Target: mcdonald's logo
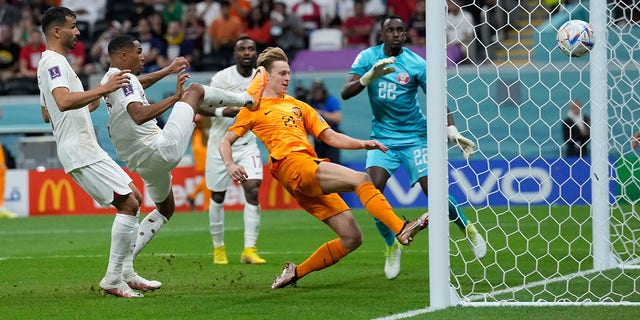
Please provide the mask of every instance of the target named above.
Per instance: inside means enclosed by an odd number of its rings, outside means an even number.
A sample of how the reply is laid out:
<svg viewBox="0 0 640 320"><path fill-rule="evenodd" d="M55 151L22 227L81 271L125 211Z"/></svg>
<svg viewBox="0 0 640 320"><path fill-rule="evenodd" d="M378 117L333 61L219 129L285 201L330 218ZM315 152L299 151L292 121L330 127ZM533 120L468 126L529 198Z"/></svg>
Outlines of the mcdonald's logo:
<svg viewBox="0 0 640 320"><path fill-rule="evenodd" d="M57 182L51 179L47 179L42 185L39 195L38 202L38 208L39 212L44 212L47 207L47 195L50 193L52 196L52 205L54 210L61 210L61 202L63 190L66 194L67 206L67 211L75 211L75 200L72 188L70 182L66 179L62 179L57 181Z"/></svg>
<svg viewBox="0 0 640 320"><path fill-rule="evenodd" d="M284 187L277 182L278 181L274 179L267 182L269 183L268 202L268 206L273 207L277 206L278 202L278 195L281 194L283 204L288 205L292 203L292 198L290 194L286 191Z"/></svg>

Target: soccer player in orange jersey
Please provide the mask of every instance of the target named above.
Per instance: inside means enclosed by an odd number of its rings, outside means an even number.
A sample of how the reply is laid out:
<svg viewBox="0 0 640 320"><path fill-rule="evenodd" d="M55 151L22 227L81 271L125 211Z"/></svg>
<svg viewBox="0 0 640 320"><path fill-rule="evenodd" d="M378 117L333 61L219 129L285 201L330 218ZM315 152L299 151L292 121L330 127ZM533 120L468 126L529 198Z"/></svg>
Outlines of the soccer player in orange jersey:
<svg viewBox="0 0 640 320"><path fill-rule="evenodd" d="M301 207L331 228L339 237L323 244L303 262L298 265L291 262L286 262L281 274L271 283L271 288L282 288L295 283L299 279L314 271L319 271L336 263L343 257L360 246L362 242L362 234L347 205L337 192L355 192L369 213L385 223L395 234L400 243L409 244L417 232L425 228L428 222L428 214L424 214L418 219L406 222L399 218L379 190L375 188L367 174L318 158L308 138L308 132L331 146L343 149L375 149L386 151L387 147L374 140L358 140L332 130L325 120L311 106L286 94L290 81L290 70L287 57L281 48L271 47L264 50L258 57L258 68L248 91L262 83L268 82L256 107L238 112L235 124L231 126L218 147L226 168L232 179L241 182L247 178L247 172L232 160L231 145L250 130L264 143L270 155L270 172L297 201Z"/></svg>

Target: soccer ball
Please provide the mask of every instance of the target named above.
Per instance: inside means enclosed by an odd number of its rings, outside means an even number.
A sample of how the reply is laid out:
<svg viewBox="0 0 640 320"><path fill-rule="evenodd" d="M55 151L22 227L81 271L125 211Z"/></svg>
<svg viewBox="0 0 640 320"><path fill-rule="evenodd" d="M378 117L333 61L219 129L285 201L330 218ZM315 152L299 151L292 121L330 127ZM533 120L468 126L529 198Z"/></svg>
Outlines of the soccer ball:
<svg viewBox="0 0 640 320"><path fill-rule="evenodd" d="M556 38L558 47L566 56L579 57L586 55L593 47L595 43L595 40L592 26L587 22L580 20L569 20L562 25L558 30Z"/></svg>

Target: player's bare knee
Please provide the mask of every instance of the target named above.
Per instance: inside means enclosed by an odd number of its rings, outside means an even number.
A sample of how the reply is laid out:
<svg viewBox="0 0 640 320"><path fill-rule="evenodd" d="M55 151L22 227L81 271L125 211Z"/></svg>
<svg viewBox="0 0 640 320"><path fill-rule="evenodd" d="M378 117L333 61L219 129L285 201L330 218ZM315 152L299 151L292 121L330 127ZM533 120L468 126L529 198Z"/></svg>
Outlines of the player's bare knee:
<svg viewBox="0 0 640 320"><path fill-rule="evenodd" d="M345 248L351 252L361 246L361 245L363 241L362 237L362 233L358 230L350 234L342 237L341 238L342 243Z"/></svg>
<svg viewBox="0 0 640 320"><path fill-rule="evenodd" d="M135 215L138 213L141 202L137 199L133 193L126 195L116 195L112 203L118 211L118 213L122 213L131 215Z"/></svg>
<svg viewBox="0 0 640 320"><path fill-rule="evenodd" d="M196 83L192 83L186 88L181 101L188 103L197 113L198 107L202 104L204 96L204 90L201 84Z"/></svg>
<svg viewBox="0 0 640 320"><path fill-rule="evenodd" d="M360 185L363 183L367 182L371 182L371 179L368 174L367 174L363 172L356 172L354 176L354 181L356 186Z"/></svg>

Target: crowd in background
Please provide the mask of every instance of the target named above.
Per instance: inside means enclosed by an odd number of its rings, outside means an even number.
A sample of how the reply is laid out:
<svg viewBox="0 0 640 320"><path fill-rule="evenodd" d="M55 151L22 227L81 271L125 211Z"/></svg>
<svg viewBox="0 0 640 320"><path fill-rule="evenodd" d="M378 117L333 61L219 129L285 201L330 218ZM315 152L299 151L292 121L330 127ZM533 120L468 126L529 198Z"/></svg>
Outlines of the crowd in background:
<svg viewBox="0 0 640 320"><path fill-rule="evenodd" d="M71 65L86 85L89 75L105 73L108 63L107 44L119 33L131 34L140 40L145 58L145 72L152 72L167 65L175 56L183 56L192 64L192 71L218 71L232 64L232 45L240 35L247 34L257 42L258 52L269 46L280 46L292 61L297 51L309 48L312 32L321 29L338 29L341 33L339 47L367 47L379 43L378 35L380 18L390 14L398 15L407 23L408 45L425 46L425 0L131 0L0 0L0 94L38 94L35 76L35 70L41 53L45 47L39 24L42 13L50 6L65 6L75 11L81 35L74 51L69 54ZM525 15L534 8L544 6L550 14L557 11L560 4L568 1L548 0L531 4L524 0L447 0L447 53L450 65L474 61L480 63L490 58L492 50L515 24L515 15ZM626 1L618 1L621 15L629 5L625 6Z"/></svg>
<svg viewBox="0 0 640 320"><path fill-rule="evenodd" d="M50 6L65 6L75 11L81 35L75 49L68 57L77 74L86 82L88 76L105 72L108 65L107 43L119 33L131 34L140 40L145 58L145 72L151 72L165 66L176 56L183 56L192 64L192 71L217 71L231 64L232 45L240 35L247 34L257 41L259 51L269 46L279 46L293 60L297 51L309 48L310 35L317 29L338 29L342 32L341 47L356 46L364 48L378 43L379 19L389 14L397 14L407 22L410 45L425 46L425 0L165 0L135 0L131 1L111 0L0 0L0 94L37 94L35 71L41 53L45 47L39 24L41 14ZM495 6L495 0L448 0L447 42L460 54L455 62L463 62L468 56L469 43L475 38L474 27L482 23L479 9Z"/></svg>

